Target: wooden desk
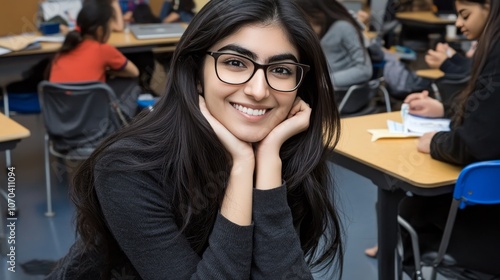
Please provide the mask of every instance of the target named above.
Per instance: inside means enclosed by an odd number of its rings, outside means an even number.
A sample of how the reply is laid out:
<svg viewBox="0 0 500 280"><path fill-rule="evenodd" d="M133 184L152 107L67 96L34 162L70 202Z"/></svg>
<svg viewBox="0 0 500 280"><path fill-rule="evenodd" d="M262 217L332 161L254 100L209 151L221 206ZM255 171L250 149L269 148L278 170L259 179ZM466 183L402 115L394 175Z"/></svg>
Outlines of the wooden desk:
<svg viewBox="0 0 500 280"><path fill-rule="evenodd" d="M61 43L49 43L45 42L41 44L41 49L14 52L0 56L0 87L3 87L12 82L21 80L24 72L32 67L41 60L54 54L59 50ZM122 53L129 53L149 51L157 48L161 48L171 51L175 49L175 45L179 42L180 37L157 39L137 40L132 33L118 32L113 32L108 42L119 49Z"/></svg>
<svg viewBox="0 0 500 280"><path fill-rule="evenodd" d="M385 280L395 279L395 250L397 241L398 227L397 219L399 202L408 191L418 195L431 196L452 192L454 184L462 168L431 159L428 154L423 154L416 151L416 138L392 139L380 139L375 142L371 142L371 136L366 129L385 128L387 119L401 121L400 112L393 112L365 116L342 119L342 135L338 145L333 152L331 159L335 163L353 171L371 180L378 188L378 209L377 213L378 227L378 279Z"/></svg>
<svg viewBox="0 0 500 280"><path fill-rule="evenodd" d="M396 18L402 22L403 23L407 22L409 23L410 22L418 24L433 25L444 25L455 24L455 20L448 19L444 18L441 18L437 16L432 12L427 12L424 11L420 12L400 12L396 13Z"/></svg>
<svg viewBox="0 0 500 280"><path fill-rule="evenodd" d="M3 151L13 149L16 145L21 139L26 138L30 136L30 131L24 127L13 120L0 113L0 151ZM4 225L3 221L4 217L1 217L0 226L3 230L0 230L0 251L3 255L5 253L5 249L4 244L7 244L4 231ZM4 184L7 185L7 180L4 181L2 177L2 188L0 188L0 194L5 200L7 203L8 196L3 187ZM0 202L0 206L2 207L2 211L7 208L6 203L5 208Z"/></svg>
<svg viewBox="0 0 500 280"><path fill-rule="evenodd" d="M444 77L445 73L442 71L438 69L421 69L423 70L418 70L416 71L416 75L421 77L433 80L436 80L441 78Z"/></svg>
<svg viewBox="0 0 500 280"><path fill-rule="evenodd" d="M5 150L14 148L17 142L24 138L30 137L30 131L24 127L13 120L0 113L0 152Z"/></svg>

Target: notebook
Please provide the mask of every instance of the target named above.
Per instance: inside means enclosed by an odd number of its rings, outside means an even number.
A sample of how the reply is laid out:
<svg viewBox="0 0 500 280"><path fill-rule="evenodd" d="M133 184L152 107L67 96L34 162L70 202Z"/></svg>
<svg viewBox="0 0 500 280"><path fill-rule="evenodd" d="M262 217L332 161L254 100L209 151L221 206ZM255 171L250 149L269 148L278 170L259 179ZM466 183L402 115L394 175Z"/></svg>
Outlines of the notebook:
<svg viewBox="0 0 500 280"><path fill-rule="evenodd" d="M157 23L153 24L136 24L130 26L130 30L138 40L147 39L152 39L167 38L178 37L182 36L183 32L185 31L185 27L179 23Z"/></svg>

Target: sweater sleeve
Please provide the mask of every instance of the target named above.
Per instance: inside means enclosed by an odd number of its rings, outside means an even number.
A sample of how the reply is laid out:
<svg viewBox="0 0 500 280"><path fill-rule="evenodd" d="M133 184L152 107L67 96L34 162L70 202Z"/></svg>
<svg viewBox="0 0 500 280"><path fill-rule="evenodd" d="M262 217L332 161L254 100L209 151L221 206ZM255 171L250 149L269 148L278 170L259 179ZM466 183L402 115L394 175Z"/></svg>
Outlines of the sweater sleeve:
<svg viewBox="0 0 500 280"><path fill-rule="evenodd" d="M500 121L500 77L500 67L500 43L497 43L490 54L484 67L475 83L475 89L468 99L466 105L463 122L455 127L449 132L442 132L438 133L432 138L431 145L431 156L435 159L455 164L464 165L473 162L500 158L500 131L497 126Z"/></svg>
<svg viewBox="0 0 500 280"><path fill-rule="evenodd" d="M441 64L440 69L442 71L447 75L452 75L458 78L470 76L472 66L471 65L471 60L468 58L456 53L456 54L452 56L453 57L447 59Z"/></svg>
<svg viewBox="0 0 500 280"><path fill-rule="evenodd" d="M142 279L152 280L157 279L248 279L250 274L252 247L253 226L239 226L218 215L209 238L208 247L201 257L193 251L185 236L180 232L175 222L175 218L168 202L171 200L156 179L145 171L131 172L100 172L100 168L107 165L120 164L112 161L96 166L96 190L101 208L108 227L121 248Z"/></svg>
<svg viewBox="0 0 500 280"><path fill-rule="evenodd" d="M360 41L357 35L357 30L349 23L345 21L336 21L320 41L329 64L331 77L335 88L345 88L349 86L366 82L371 78L373 69L371 62L366 49Z"/></svg>
<svg viewBox="0 0 500 280"><path fill-rule="evenodd" d="M287 202L286 191L286 185L270 190L259 190L255 189L253 195L253 216L254 226L253 257L252 268L251 273L252 279L313 279L310 271L305 261L304 254L301 248L299 237L294 228L291 212Z"/></svg>

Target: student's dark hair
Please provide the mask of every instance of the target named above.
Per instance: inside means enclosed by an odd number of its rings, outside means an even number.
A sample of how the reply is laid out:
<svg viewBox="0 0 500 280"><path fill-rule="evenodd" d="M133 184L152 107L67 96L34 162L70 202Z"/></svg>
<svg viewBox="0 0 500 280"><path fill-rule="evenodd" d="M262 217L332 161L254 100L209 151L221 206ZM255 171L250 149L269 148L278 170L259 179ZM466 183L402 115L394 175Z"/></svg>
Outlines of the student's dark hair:
<svg viewBox="0 0 500 280"><path fill-rule="evenodd" d="M82 4L82 8L78 14L76 22L77 30L70 31L66 36L62 46L56 55L68 53L77 47L83 40L84 36L89 35L98 40L97 32L98 28L102 26L103 34L107 34L110 32L109 27L109 22L114 16L114 10L108 1L94 0L85 0Z"/></svg>
<svg viewBox="0 0 500 280"><path fill-rule="evenodd" d="M106 225L95 190L95 182L103 179L95 177L94 169L99 162L102 174L112 171L129 172L140 172L160 169L162 185L173 193L172 208L178 226L194 250L201 256L208 245L208 239L218 211L222 203L231 167L231 158L207 121L200 111L198 85L203 85L203 69L206 53L213 45L247 25L260 25L279 24L298 51L300 62L311 66L297 94L312 107L309 129L286 140L279 152L283 163L282 176L287 184L288 202L306 259L312 268L321 269L335 262L341 277L343 260L342 233L333 190L333 183L327 163L330 149L336 145L340 131L340 119L325 58L317 37L307 22L299 7L290 0L212 0L207 3L189 24L174 52L165 94L151 112L141 114L128 126L109 138L82 164L75 177L71 195L77 210L77 230L87 249L106 256L110 267L113 263L113 252L119 251L119 247ZM127 148L119 148L111 144L125 140L134 143ZM135 156L139 154L149 160L138 162ZM123 167L117 168L117 160Z"/></svg>
<svg viewBox="0 0 500 280"><path fill-rule="evenodd" d="M321 30L319 36L321 38L326 34L329 29L336 21L341 20L349 22L355 29L357 34L356 34L362 46L364 45L364 42L362 34L362 29L360 25L343 5L336 0L295 0L304 11L306 13L308 20L320 26Z"/></svg>
<svg viewBox="0 0 500 280"><path fill-rule="evenodd" d="M482 87L487 81L483 80L487 77L481 77L481 73L488 59L494 45L500 43L500 1L496 0L457 0L457 2L468 3L474 3L484 6L489 5L489 15L482 33L478 39L478 43L474 54L471 75L469 82L462 92L458 95L454 105L455 109L454 114L452 118L454 126L460 125L462 122L467 109L467 101L469 97L475 93L477 86Z"/></svg>

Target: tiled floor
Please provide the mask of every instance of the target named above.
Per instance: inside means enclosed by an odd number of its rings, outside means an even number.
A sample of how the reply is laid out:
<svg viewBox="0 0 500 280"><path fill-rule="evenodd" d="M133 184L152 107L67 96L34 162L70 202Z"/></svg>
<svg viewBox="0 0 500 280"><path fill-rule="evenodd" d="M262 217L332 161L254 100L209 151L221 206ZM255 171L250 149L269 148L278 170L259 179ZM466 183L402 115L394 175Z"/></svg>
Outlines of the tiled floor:
<svg viewBox="0 0 500 280"><path fill-rule="evenodd" d="M16 191L16 203L19 209L16 231L16 273L7 271L7 264L6 253L2 253L0 260L0 279L11 280L20 280L43 279L40 275L28 275L21 269L20 264L36 259L43 260L54 260L64 255L74 240L75 236L72 220L74 209L67 196L68 187L66 180L53 180L53 204L56 215L50 219L44 215L46 208L45 184L43 164L43 120L41 116L31 115L25 116L20 115L12 117L31 131L31 137L22 141L12 153L12 164L16 169L17 186ZM331 169L335 175L337 187L337 198L342 211L342 217L346 233L344 238L346 250L343 279L354 280L362 279L364 280L377 279L377 260L366 257L363 253L364 249L375 244L376 240L376 227L374 206L376 199L376 188L370 181L351 172L332 164ZM4 189L6 184L5 163L4 153L0 153L0 184ZM316 279L333 279L330 275L317 275ZM1 208L3 213L6 206L2 201Z"/></svg>

